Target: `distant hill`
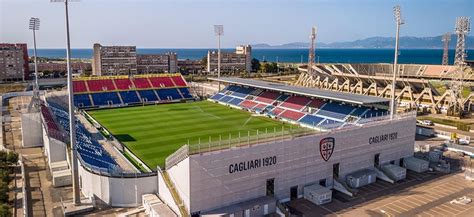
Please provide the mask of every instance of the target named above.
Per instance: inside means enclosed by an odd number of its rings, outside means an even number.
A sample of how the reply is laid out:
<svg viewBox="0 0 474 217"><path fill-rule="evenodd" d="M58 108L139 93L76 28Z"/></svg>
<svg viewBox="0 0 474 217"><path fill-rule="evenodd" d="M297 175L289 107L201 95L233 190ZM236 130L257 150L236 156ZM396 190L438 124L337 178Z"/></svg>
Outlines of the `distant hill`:
<svg viewBox="0 0 474 217"><path fill-rule="evenodd" d="M395 44L395 37L371 37L369 38L363 39L347 42L343 42L325 43L317 42L316 45L317 48L393 48ZM443 49L443 44L441 40L443 36L427 37L421 37L405 36L400 38L400 48L409 49ZM263 43L252 45L253 48L272 48L276 49L291 48L309 48L309 42L294 42L280 45L271 45ZM466 49L474 49L474 36L468 36L466 39ZM453 49L455 48L456 41L457 39L455 35L452 35L449 47Z"/></svg>

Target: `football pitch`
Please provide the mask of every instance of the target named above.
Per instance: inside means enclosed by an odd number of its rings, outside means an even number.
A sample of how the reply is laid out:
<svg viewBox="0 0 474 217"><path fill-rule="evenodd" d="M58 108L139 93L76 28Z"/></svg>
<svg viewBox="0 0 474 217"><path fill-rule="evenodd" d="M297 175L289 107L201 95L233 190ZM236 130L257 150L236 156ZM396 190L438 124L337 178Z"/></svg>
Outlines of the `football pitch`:
<svg viewBox="0 0 474 217"><path fill-rule="evenodd" d="M273 132L275 128L281 130L284 125L289 128L290 124L264 117L258 116L254 116L249 112L231 108L208 101L200 101L200 102L154 105L108 109L88 111L88 113L112 134L125 145L138 157L148 165L151 169L155 169L157 165L164 167L166 157L170 155L187 143L191 144L204 143L209 141L210 137L212 141L223 140L229 138L229 133L233 139L238 137L240 132L242 136L247 136L250 131L250 135L256 135L258 129L260 133L267 130ZM294 124L291 128L298 128Z"/></svg>

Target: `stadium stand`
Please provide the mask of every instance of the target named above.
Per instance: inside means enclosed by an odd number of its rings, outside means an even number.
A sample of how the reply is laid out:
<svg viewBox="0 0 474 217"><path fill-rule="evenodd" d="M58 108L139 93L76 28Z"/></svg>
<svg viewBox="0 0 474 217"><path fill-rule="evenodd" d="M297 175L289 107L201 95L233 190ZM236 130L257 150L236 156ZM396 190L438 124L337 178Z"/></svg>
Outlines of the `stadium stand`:
<svg viewBox="0 0 474 217"><path fill-rule="evenodd" d="M276 92L270 91L264 91L263 93L256 97L255 101L264 102L262 103L272 104L278 97L279 99L280 94Z"/></svg>
<svg viewBox="0 0 474 217"><path fill-rule="evenodd" d="M280 106L297 110L300 110L304 108L311 100L310 98L299 96L294 96L290 97L280 105Z"/></svg>
<svg viewBox="0 0 474 217"><path fill-rule="evenodd" d="M172 88L174 89L161 89L157 90L158 95L161 100L172 100L183 99L177 90L177 89Z"/></svg>
<svg viewBox="0 0 474 217"><path fill-rule="evenodd" d="M175 86L173 82L170 77L150 77L149 79L153 87L173 87Z"/></svg>
<svg viewBox="0 0 474 217"><path fill-rule="evenodd" d="M182 87L187 86L187 84L181 76L172 76L171 78L176 86Z"/></svg>
<svg viewBox="0 0 474 217"><path fill-rule="evenodd" d="M116 89L114 84L112 80L106 79L101 79L97 80L90 80L86 81L89 88L89 91L95 92L100 91L111 91Z"/></svg>
<svg viewBox="0 0 474 217"><path fill-rule="evenodd" d="M76 93L84 92L88 92L88 91L85 81L73 81L73 92Z"/></svg>
<svg viewBox="0 0 474 217"><path fill-rule="evenodd" d="M143 101L148 102L155 101L159 101L159 100L154 90L139 90L138 92L140 96L141 99L143 99Z"/></svg>
<svg viewBox="0 0 474 217"><path fill-rule="evenodd" d="M94 105L99 106L116 105L120 105L121 103L120 99L117 94L117 92L105 92L101 93L97 93L91 94L94 104Z"/></svg>
<svg viewBox="0 0 474 217"><path fill-rule="evenodd" d="M75 128L76 126L76 147L79 154L79 158L82 162L99 169L109 171L115 171L119 169L117 162L111 157L97 141L90 138L94 138L90 134L81 123L77 122ZM65 134L69 134L69 122L68 113L66 109L52 102L48 102L48 106L53 112L60 125L65 129Z"/></svg>
<svg viewBox="0 0 474 217"><path fill-rule="evenodd" d="M133 89L134 87L133 82L132 84L131 80L127 79L113 79L114 83L115 83L117 88L120 90L126 90Z"/></svg>
<svg viewBox="0 0 474 217"><path fill-rule="evenodd" d="M130 78L126 76L111 76L105 77L83 78L74 80L74 103L76 107L83 108L97 107L114 105L115 106L126 105L138 103L154 103L164 101L168 102L170 101L186 99L194 99L186 82L180 74L160 74L158 75L140 75L134 78Z"/></svg>
<svg viewBox="0 0 474 217"><path fill-rule="evenodd" d="M244 101L239 105L244 108L251 109L255 106L257 105L257 103L249 100L246 100Z"/></svg>
<svg viewBox="0 0 474 217"><path fill-rule="evenodd" d="M303 113L290 110L285 110L285 111L281 113L280 117L296 121L298 120L306 114Z"/></svg>
<svg viewBox="0 0 474 217"><path fill-rule="evenodd" d="M74 94L74 102L75 106L80 108L87 107L91 107L92 105L89 95L90 94Z"/></svg>
<svg viewBox="0 0 474 217"><path fill-rule="evenodd" d="M130 104L136 103L140 103L141 101L139 97L138 96L136 91L121 91L119 93L123 101L123 103Z"/></svg>
<svg viewBox="0 0 474 217"><path fill-rule="evenodd" d="M192 93L190 93L188 88L179 88L179 90L185 99L191 99L193 98L191 94Z"/></svg>
<svg viewBox="0 0 474 217"><path fill-rule="evenodd" d="M358 123L362 124L367 122L365 119L387 115L387 111L382 109L375 109L363 106L337 102L327 102L323 99L311 98L304 96L291 96L273 91L243 87L235 85L228 85L227 87L210 98L210 99L224 104L236 106L245 109L253 111L257 113L271 116L291 121L296 121L309 127L316 127L322 129L330 129L353 125Z"/></svg>
<svg viewBox="0 0 474 217"><path fill-rule="evenodd" d="M304 124L309 125L315 127L322 121L325 119L323 118L318 116L307 114L302 118L298 121Z"/></svg>
<svg viewBox="0 0 474 217"><path fill-rule="evenodd" d="M131 81L133 82L135 87L137 88L141 88L145 89L147 88L151 88L151 86L149 80L146 78L136 78Z"/></svg>
<svg viewBox="0 0 474 217"><path fill-rule="evenodd" d="M354 108L354 107L344 104L340 104L332 102L328 102L316 113L319 115L334 118L336 119L343 120L347 117L346 116L350 114Z"/></svg>

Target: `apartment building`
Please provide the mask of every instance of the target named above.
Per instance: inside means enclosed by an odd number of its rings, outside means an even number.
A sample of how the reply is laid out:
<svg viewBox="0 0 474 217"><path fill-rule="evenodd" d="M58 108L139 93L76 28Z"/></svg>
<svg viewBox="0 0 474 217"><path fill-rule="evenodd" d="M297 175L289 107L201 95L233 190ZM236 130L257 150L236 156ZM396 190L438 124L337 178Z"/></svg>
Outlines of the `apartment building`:
<svg viewBox="0 0 474 217"><path fill-rule="evenodd" d="M27 45L23 43L14 44L2 43L0 46L0 82L11 81L17 81L25 79L25 80L29 79L29 75L28 54Z"/></svg>
<svg viewBox="0 0 474 217"><path fill-rule="evenodd" d="M168 73L173 73L177 72L177 64L178 62L176 53L169 52L165 54L141 54L137 55L137 73L140 74L163 73L163 72Z"/></svg>
<svg viewBox="0 0 474 217"><path fill-rule="evenodd" d="M164 54L137 54L136 46L103 46L96 43L94 47L92 66L93 75L98 76L123 75L148 74L155 73L173 73L177 72L177 54L171 52Z"/></svg>
<svg viewBox="0 0 474 217"><path fill-rule="evenodd" d="M97 43L93 47L92 74L97 76L120 75L130 75L137 74L137 55L135 46L103 46Z"/></svg>
<svg viewBox="0 0 474 217"><path fill-rule="evenodd" d="M246 71L251 72L251 58L252 58L251 54L252 50L250 45L242 45L237 47L235 52L221 52L221 72L231 72ZM218 63L218 51L208 51L207 60L207 72L212 73L217 73Z"/></svg>

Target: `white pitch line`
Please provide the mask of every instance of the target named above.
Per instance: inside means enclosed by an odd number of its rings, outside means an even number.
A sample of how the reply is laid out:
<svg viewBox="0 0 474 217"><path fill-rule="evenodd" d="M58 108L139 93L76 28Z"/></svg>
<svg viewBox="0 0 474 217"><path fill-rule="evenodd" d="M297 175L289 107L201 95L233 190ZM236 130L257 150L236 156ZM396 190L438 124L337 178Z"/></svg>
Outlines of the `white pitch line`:
<svg viewBox="0 0 474 217"><path fill-rule="evenodd" d="M247 126L246 125L252 118L252 116L250 116L245 122L242 126L245 127L243 126Z"/></svg>

